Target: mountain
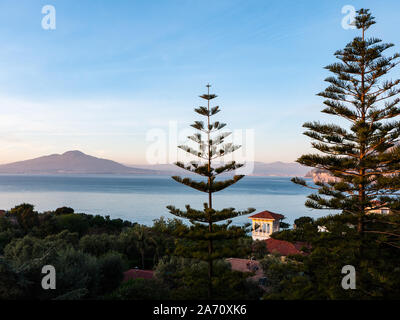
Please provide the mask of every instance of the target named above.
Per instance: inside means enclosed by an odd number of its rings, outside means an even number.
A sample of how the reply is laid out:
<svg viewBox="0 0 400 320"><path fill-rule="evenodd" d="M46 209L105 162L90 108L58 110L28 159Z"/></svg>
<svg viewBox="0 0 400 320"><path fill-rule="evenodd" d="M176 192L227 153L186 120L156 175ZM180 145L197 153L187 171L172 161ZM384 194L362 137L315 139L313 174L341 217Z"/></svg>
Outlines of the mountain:
<svg viewBox="0 0 400 320"><path fill-rule="evenodd" d="M80 151L67 151L62 154L55 154L39 157L34 159L16 162L8 164L0 165L0 174L132 174L163 175L185 175L190 173L172 164L146 165L138 165L132 166L124 165L114 161L95 157L86 154ZM306 176L308 169L296 163L272 162L273 163L254 162L254 167L252 173L244 172L244 174L254 176L283 176L287 177L298 176Z"/></svg>
<svg viewBox="0 0 400 320"><path fill-rule="evenodd" d="M69 151L62 154L54 154L29 160L21 161L8 164L0 165L0 173L5 174L156 174L159 172L152 170L148 170L126 166L114 161L94 157L79 151Z"/></svg>
<svg viewBox="0 0 400 320"><path fill-rule="evenodd" d="M254 162L254 169L251 175L256 176L281 176L290 177L297 176L301 177L306 175L309 170L309 168L303 166L297 163L287 163L278 161L276 162L268 163L258 162Z"/></svg>
<svg viewBox="0 0 400 320"><path fill-rule="evenodd" d="M254 167L251 174L248 174L248 172L243 172L247 175L254 176L276 176L289 177L298 176L302 177L306 175L309 170L309 168L303 166L297 163L286 163L277 161L279 162L266 163L260 162L254 162ZM180 168L172 164L159 164L155 165L135 165L135 167L143 169L149 169L156 170L163 173L168 174L188 174L188 171ZM246 165L250 167L250 163ZM251 170L251 167L247 168Z"/></svg>

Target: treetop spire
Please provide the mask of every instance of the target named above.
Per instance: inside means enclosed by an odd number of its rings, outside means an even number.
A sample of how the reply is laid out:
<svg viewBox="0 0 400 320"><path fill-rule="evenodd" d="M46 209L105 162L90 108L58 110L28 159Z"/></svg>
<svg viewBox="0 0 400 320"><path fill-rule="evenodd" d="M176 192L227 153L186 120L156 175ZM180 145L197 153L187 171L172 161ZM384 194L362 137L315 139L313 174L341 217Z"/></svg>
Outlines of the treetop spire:
<svg viewBox="0 0 400 320"><path fill-rule="evenodd" d="M359 10L358 9L354 24L358 29L363 29L363 31L367 30L370 26L376 23L374 20L375 18L370 14L369 9L363 9L363 8Z"/></svg>
<svg viewBox="0 0 400 320"><path fill-rule="evenodd" d="M204 99L209 101L217 97L218 96L214 94L210 94L210 89L211 85L209 83L206 85L207 89L207 94L202 94L204 95L198 96Z"/></svg>

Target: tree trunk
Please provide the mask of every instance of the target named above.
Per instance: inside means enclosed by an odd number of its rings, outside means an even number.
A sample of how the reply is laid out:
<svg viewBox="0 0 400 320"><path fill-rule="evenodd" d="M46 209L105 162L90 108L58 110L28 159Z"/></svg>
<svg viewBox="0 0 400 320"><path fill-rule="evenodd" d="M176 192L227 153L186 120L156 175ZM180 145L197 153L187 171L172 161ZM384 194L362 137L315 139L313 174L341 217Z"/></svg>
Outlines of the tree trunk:
<svg viewBox="0 0 400 320"><path fill-rule="evenodd" d="M211 156L210 135L210 100L208 100L207 107L208 110L207 125L208 154L208 172L209 176L208 179L209 193L208 191L209 197L209 209L212 209L212 195L211 186L212 182L211 177L211 162L212 154ZM209 257L208 266L208 298L211 299L212 295L212 288L213 266L213 261L211 258L213 251L213 241L209 239L208 252ZM209 221L209 232L212 233L212 218L210 212ZM209 94L209 84L208 87L208 96Z"/></svg>

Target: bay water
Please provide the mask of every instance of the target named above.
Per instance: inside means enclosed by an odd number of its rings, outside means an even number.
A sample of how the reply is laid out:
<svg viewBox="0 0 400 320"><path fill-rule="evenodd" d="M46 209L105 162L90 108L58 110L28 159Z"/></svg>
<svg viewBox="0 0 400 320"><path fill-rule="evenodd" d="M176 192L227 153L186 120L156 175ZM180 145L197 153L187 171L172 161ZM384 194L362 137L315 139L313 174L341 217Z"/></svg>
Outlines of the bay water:
<svg viewBox="0 0 400 320"><path fill-rule="evenodd" d="M112 218L119 218L152 226L153 220L162 217L169 218L173 217L165 207L169 204L184 209L185 204L190 204L194 208L201 209L208 198L207 194L190 188L175 182L171 177L159 175L154 176L86 175L0 175L0 209L7 210L21 203L30 203L34 205L36 210L40 212L51 210L64 206L73 207L76 213L98 214L104 216L108 215ZM241 210L251 207L255 208L257 212L267 210L285 215L287 223L292 224L295 219L301 216L309 216L317 218L330 213L325 211L307 209L304 205L307 195L312 191L291 182L289 177L245 177L233 186L214 194L213 206L217 209L232 207ZM250 222L247 216L243 216L233 219L235 224Z"/></svg>

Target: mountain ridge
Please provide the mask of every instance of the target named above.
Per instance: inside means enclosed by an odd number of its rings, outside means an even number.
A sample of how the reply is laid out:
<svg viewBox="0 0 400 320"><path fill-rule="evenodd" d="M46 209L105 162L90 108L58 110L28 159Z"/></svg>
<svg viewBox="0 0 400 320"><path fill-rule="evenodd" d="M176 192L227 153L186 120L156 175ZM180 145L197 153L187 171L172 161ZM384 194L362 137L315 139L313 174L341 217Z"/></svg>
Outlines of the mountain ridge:
<svg viewBox="0 0 400 320"><path fill-rule="evenodd" d="M138 165L127 165L111 160L95 157L84 153L78 150L73 150L58 154L51 154L31 159L4 164L0 165L0 174L115 174L162 175L189 174L186 170L180 168L172 164ZM254 176L280 176L284 177L299 176L306 176L308 169L296 163L287 163L279 161L269 163L259 162L254 162L253 172L247 175Z"/></svg>
<svg viewBox="0 0 400 320"><path fill-rule="evenodd" d="M31 159L0 165L0 173L11 174L154 174L154 170L146 170L133 167L128 167L112 160L94 157L77 150L73 150L60 154L55 154L47 155Z"/></svg>

